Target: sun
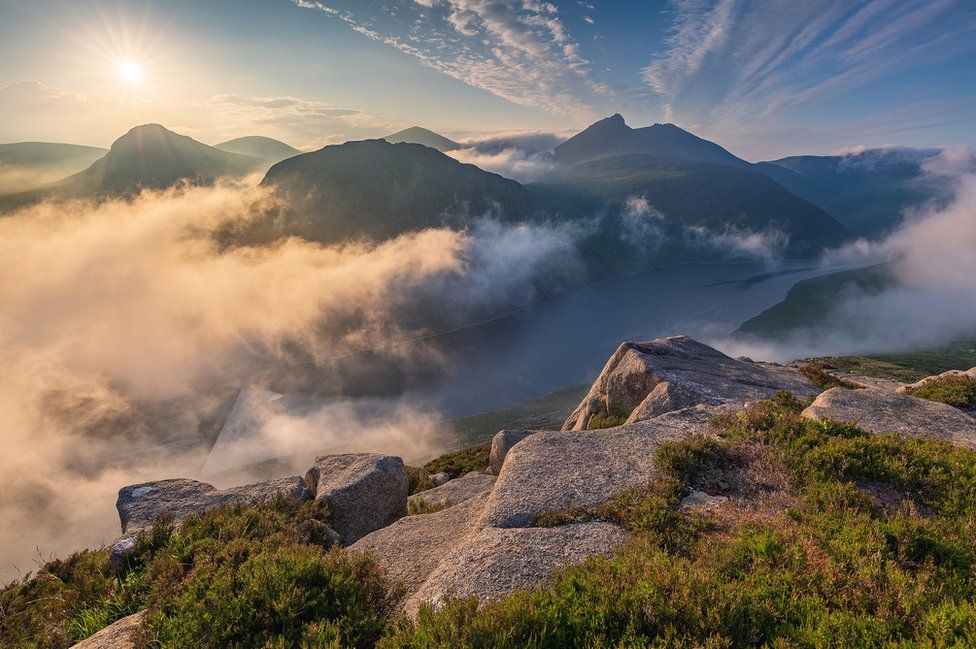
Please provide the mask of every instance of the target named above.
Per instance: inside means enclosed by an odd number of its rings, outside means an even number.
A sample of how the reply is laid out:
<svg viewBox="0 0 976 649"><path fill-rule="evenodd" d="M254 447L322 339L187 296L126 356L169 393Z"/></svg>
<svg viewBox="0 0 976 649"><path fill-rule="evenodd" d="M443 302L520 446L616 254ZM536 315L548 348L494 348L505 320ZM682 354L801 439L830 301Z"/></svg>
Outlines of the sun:
<svg viewBox="0 0 976 649"><path fill-rule="evenodd" d="M142 83L145 78L145 74L142 68L136 62L129 60L122 60L117 65L116 72L120 79L127 84L134 86Z"/></svg>

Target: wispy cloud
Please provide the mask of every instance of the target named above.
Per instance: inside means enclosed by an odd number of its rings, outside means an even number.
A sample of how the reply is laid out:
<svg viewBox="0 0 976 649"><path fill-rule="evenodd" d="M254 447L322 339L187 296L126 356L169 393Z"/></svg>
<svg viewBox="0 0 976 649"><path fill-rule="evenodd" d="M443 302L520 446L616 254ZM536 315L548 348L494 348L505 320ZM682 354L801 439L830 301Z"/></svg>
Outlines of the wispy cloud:
<svg viewBox="0 0 976 649"><path fill-rule="evenodd" d="M689 123L708 123L718 128L765 123L769 118L836 95L878 79L894 71L927 64L976 47L976 5L966 0L821 0L801 4L776 0L671 0L672 29L665 50L656 55L643 72L645 81L661 97L666 116L678 116Z"/></svg>
<svg viewBox="0 0 976 649"><path fill-rule="evenodd" d="M364 36L395 48L416 58L421 64L517 104L539 108L554 113L589 118L599 113L612 99L612 90L590 73L590 62L581 54L579 44L571 35L554 4L535 0L418 0L396 12L379 12L366 3L356 5L355 11L338 8L338 4L306 0L293 0L297 6L327 13Z"/></svg>

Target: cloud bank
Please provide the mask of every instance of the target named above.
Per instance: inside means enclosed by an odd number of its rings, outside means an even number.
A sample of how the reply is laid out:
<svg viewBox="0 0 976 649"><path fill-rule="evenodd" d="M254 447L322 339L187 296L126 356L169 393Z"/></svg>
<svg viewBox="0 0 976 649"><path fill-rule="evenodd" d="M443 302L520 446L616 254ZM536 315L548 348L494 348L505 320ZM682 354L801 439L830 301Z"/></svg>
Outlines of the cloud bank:
<svg viewBox="0 0 976 649"><path fill-rule="evenodd" d="M40 204L0 219L0 363L0 411L5 412L4 451L0 458L0 576L7 579L30 568L37 549L45 556L108 541L118 532L114 492L123 484L174 476L199 477L208 450L204 435L240 387L315 394L319 404L301 416L282 412L263 423L256 444L272 444L282 452L319 450L351 442L389 447L410 442L403 454L423 452L425 442L415 431L433 415L393 403L402 384L437 371L447 359L437 350L435 333L532 302L537 291L580 280L571 234L552 228L506 227L487 220L463 232L430 229L381 243L328 247L291 239L263 248L221 248L212 236L230 223L258 217L275 199L261 188L228 185L144 194L131 202ZM383 388L370 412L342 401L341 393L367 394L379 384Z"/></svg>

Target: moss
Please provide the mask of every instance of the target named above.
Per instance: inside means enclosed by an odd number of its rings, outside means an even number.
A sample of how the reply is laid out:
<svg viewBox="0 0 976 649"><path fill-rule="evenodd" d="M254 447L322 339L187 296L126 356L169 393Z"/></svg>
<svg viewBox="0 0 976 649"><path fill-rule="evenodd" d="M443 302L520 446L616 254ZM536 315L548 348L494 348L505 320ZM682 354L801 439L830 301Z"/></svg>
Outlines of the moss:
<svg viewBox="0 0 976 649"><path fill-rule="evenodd" d="M489 464L490 444L483 444L445 454L428 462L423 468L430 474L445 472L453 479L474 471L485 471Z"/></svg>
<svg viewBox="0 0 976 649"><path fill-rule="evenodd" d="M976 379L965 375L957 376L949 375L925 381L920 387L906 389L906 393L916 397L939 402L961 408L969 409L976 408Z"/></svg>

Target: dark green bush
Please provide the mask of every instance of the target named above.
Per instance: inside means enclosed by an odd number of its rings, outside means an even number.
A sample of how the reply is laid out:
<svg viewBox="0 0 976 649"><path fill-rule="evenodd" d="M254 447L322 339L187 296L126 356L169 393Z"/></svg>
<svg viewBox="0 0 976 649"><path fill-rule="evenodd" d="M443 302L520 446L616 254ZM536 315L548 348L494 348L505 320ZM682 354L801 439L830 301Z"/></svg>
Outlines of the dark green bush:
<svg viewBox="0 0 976 649"><path fill-rule="evenodd" d="M976 409L976 379L966 376L948 376L930 379L917 388L910 388L905 391L913 396L943 403L960 408Z"/></svg>
<svg viewBox="0 0 976 649"><path fill-rule="evenodd" d="M453 479L474 471L484 472L489 465L490 443L486 443L442 455L425 464L423 468L430 474L445 472Z"/></svg>

